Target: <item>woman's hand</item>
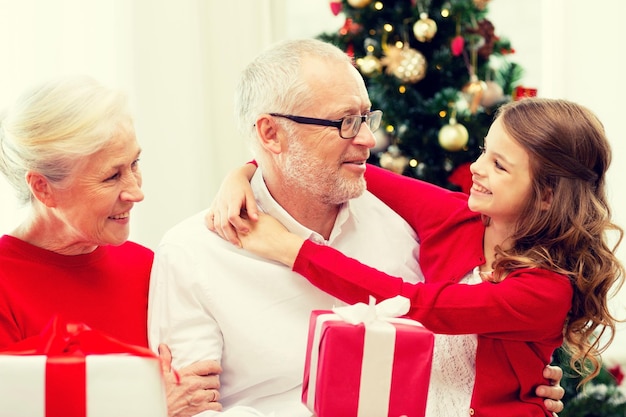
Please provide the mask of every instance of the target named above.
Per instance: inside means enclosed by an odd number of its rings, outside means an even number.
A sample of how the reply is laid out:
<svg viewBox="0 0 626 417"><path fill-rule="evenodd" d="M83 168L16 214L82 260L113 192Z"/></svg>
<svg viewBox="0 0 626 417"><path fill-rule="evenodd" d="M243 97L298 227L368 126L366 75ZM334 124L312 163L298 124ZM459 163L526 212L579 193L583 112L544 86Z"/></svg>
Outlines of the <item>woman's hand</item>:
<svg viewBox="0 0 626 417"><path fill-rule="evenodd" d="M222 371L220 365L215 361L207 360L194 363L177 371L171 367L172 358L170 349L164 344L160 344L158 350L166 389L168 412L168 417L190 417L207 410L222 411L222 406L219 402L219 375Z"/></svg>
<svg viewBox="0 0 626 417"><path fill-rule="evenodd" d="M250 181L256 170L256 166L250 163L243 166L232 171L225 177L205 217L205 224L210 230L215 232L221 237L240 247L241 243L238 238L237 232L248 232L248 222L242 221L242 214L245 213L248 220L255 221L258 219L258 209L252 189L250 185Z"/></svg>

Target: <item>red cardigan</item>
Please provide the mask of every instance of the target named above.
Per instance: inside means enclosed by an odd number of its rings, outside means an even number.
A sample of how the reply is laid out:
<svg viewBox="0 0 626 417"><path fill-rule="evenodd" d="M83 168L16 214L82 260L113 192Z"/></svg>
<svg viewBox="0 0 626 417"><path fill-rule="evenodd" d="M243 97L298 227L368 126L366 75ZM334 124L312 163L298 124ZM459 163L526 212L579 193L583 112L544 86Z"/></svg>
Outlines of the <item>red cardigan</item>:
<svg viewBox="0 0 626 417"><path fill-rule="evenodd" d="M367 302L370 294L379 301L400 294L412 300L409 315L436 333L449 334L477 334L476 377L469 413L475 416L551 416L534 392L537 385L549 383L542 376L543 368L550 362L553 351L561 345L563 325L571 305L573 289L567 277L542 269L524 269L513 272L499 284L485 282L475 285L455 284L476 266L484 263L482 244L485 229L478 215L467 208L467 195L453 192L369 165L367 172L368 189L406 219L416 231L421 244L419 261L428 284L409 284L360 263L331 248L305 241L292 268L321 289L349 303Z"/></svg>
<svg viewBox="0 0 626 417"><path fill-rule="evenodd" d="M69 322L80 322L127 343L148 347L147 332L147 318L148 292L153 253L150 249L129 241L119 246L102 246L88 254L71 256L58 254L32 245L9 235L0 237L0 349L24 339L39 334L56 313Z"/></svg>

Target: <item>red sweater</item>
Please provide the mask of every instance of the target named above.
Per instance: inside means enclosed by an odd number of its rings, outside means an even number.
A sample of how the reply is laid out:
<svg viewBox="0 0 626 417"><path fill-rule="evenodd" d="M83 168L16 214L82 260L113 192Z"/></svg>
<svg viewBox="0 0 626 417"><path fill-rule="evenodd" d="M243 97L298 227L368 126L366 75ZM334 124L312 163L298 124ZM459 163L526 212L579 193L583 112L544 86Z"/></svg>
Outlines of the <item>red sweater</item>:
<svg viewBox="0 0 626 417"><path fill-rule="evenodd" d="M0 348L34 335L38 335L54 314L59 314L66 320L85 323L94 329L102 331L124 342L147 347L147 311L149 278L154 252L130 241L118 246L108 246L100 247L90 254L71 256L61 255L29 244L16 238L5 235L0 238Z"/></svg>
<svg viewBox="0 0 626 417"><path fill-rule="evenodd" d="M553 351L561 345L564 322L571 305L573 289L567 277L542 269L526 269L515 271L499 284L486 282L475 285L454 284L476 266L484 263L482 244L485 229L478 215L467 208L467 195L453 192L368 165L367 175L368 188L409 222L416 231L421 244L419 261L428 284L409 284L346 257L334 249L305 241L293 268L321 289L349 303L366 302L371 293L378 301L401 294L412 300L409 315L436 333L449 334L477 334L476 379L468 416L551 416L534 392L537 385L549 383L542 376L543 368L550 362Z"/></svg>

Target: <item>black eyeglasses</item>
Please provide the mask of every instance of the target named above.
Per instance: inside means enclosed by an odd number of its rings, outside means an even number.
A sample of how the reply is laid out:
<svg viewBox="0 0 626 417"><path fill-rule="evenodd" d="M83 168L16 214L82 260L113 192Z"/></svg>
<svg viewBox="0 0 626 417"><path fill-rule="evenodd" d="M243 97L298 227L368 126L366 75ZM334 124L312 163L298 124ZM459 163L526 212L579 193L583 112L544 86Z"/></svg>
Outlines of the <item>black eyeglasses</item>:
<svg viewBox="0 0 626 417"><path fill-rule="evenodd" d="M381 110L375 110L363 115L350 115L338 120L331 120L298 116L275 113L270 113L270 115L277 117L285 118L300 124L305 124L334 127L338 128L340 137L344 139L351 139L357 136L362 123L366 123L371 132L376 131L380 126L383 114Z"/></svg>

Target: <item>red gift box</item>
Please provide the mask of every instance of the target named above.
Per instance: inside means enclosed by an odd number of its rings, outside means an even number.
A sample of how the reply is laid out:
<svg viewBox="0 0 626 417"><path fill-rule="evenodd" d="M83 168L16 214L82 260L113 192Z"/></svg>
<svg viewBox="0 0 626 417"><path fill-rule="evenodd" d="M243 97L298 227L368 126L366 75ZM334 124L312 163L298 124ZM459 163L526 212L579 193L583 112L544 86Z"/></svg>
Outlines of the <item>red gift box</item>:
<svg viewBox="0 0 626 417"><path fill-rule="evenodd" d="M392 300L396 300L402 297L382 302L377 306L361 304L337 309L313 311L311 315L302 394L302 402L319 417L374 417L389 416L424 417L427 397L435 335L415 321L403 318L385 317L372 309ZM363 319L345 316L346 310L355 307L361 311L356 316L370 316ZM404 312L408 311L408 299L406 305Z"/></svg>
<svg viewBox="0 0 626 417"><path fill-rule="evenodd" d="M4 415L15 417L126 417L163 417L167 416L167 406L159 358L147 348L123 343L83 324L64 322L56 316L39 336L26 339L0 351L0 409Z"/></svg>

